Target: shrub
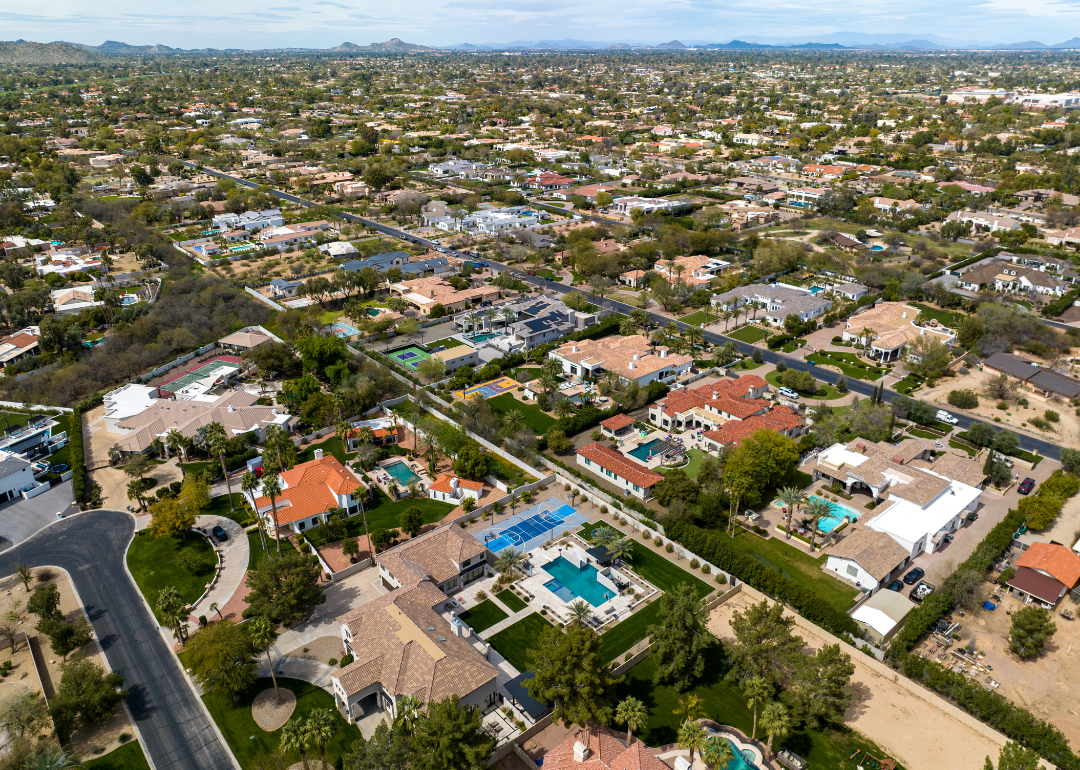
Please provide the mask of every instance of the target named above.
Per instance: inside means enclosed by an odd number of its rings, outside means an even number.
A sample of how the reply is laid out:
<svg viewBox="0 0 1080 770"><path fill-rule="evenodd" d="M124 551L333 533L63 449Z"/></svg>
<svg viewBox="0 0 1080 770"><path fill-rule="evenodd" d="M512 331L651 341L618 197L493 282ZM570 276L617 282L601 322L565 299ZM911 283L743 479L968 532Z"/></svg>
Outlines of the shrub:
<svg viewBox="0 0 1080 770"><path fill-rule="evenodd" d="M328 664L332 667L338 664L338 659L333 657L328 660Z"/></svg>
<svg viewBox="0 0 1080 770"><path fill-rule="evenodd" d="M972 409L978 407L978 397L975 391L969 389L951 390L948 395L947 400L950 405L960 409Z"/></svg>
<svg viewBox="0 0 1080 770"><path fill-rule="evenodd" d="M1008 409L1008 405L1007 402L1002 400L1003 401L998 401L995 405L996 409L1004 411Z"/></svg>
<svg viewBox="0 0 1080 770"><path fill-rule="evenodd" d="M1060 420L1060 415L1057 411L1051 410L1046 410L1044 414L1044 418L1049 422L1054 423L1058 423Z"/></svg>
<svg viewBox="0 0 1080 770"><path fill-rule="evenodd" d="M1010 579L1015 575L1015 567L1010 567L1004 570L996 581L998 585L1005 586Z"/></svg>
<svg viewBox="0 0 1080 770"><path fill-rule="evenodd" d="M690 565L691 569L698 569L700 565L700 563L696 558L691 560Z"/></svg>
<svg viewBox="0 0 1080 770"><path fill-rule="evenodd" d="M1029 419L1030 424L1037 428L1037 429L1045 431L1051 429L1050 423L1043 419L1038 417L1033 417Z"/></svg>
<svg viewBox="0 0 1080 770"><path fill-rule="evenodd" d="M669 542L665 547L665 551L668 553L672 553L674 550L672 543Z"/></svg>
<svg viewBox="0 0 1080 770"><path fill-rule="evenodd" d="M658 547L662 545L663 543L662 539L660 537L656 537L653 541L654 545L658 546Z"/></svg>
<svg viewBox="0 0 1080 770"><path fill-rule="evenodd" d="M703 564L701 568L702 572L705 574L710 574L711 570L711 568L709 564Z"/></svg>

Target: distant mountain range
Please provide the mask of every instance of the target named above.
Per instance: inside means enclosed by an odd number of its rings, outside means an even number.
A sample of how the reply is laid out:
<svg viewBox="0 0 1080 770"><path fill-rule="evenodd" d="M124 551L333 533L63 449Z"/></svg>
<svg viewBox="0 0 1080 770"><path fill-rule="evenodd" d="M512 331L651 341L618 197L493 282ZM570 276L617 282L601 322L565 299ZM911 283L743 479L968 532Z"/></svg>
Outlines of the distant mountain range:
<svg viewBox="0 0 1080 770"><path fill-rule="evenodd" d="M333 52L344 52L348 53L355 52L414 52L435 50L429 47L415 44L406 43L396 37L381 43L373 43L365 46L361 46L348 42L346 42L329 50Z"/></svg>
<svg viewBox="0 0 1080 770"><path fill-rule="evenodd" d="M68 64L83 64L101 61L100 56L76 46L64 43L50 43L46 44L29 41L18 40L11 42L0 42L0 64L39 65Z"/></svg>

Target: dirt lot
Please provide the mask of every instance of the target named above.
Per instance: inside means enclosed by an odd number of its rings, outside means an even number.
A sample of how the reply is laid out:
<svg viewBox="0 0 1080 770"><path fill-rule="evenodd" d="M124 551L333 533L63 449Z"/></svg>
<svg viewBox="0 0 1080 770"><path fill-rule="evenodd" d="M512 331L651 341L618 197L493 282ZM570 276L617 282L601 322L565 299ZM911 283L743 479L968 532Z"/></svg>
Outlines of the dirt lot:
<svg viewBox="0 0 1080 770"><path fill-rule="evenodd" d="M1043 654L1034 659L1023 661L1009 651L1007 637L1012 623L1008 611L1015 612L1024 605L1014 596L1003 596L1003 601L995 611L978 610L973 616L969 613L960 632L961 644L966 645L973 636L976 641L976 647L986 653L983 663L992 665L992 677L1000 683L998 692L1031 711L1037 718L1045 720L1060 729L1073 747L1080 743L1080 707L1072 690L1073 684L1080 675L1080 620L1071 621L1055 615L1057 631L1046 643ZM1076 602L1066 597L1057 609L1070 609L1075 613L1080 612ZM987 584L988 594L992 586Z"/></svg>
<svg viewBox="0 0 1080 770"><path fill-rule="evenodd" d="M38 618L25 612L28 595L15 575L0 580L0 616L6 615L19 602L22 617L20 629L27 632L44 662L44 675L41 683L46 695L52 697L60 683L62 657L54 654L47 637L37 636L34 627ZM121 706L111 719L91 729L78 732L71 742L76 756L90 757L120 747L119 735L126 734L129 739L134 736L134 730L125 710ZM0 654L0 662L11 659L15 669L0 687L0 709L8 689L21 694L28 691L40 691L29 651L25 644L18 648L14 656L8 654L10 648L6 646ZM74 621L83 615L70 582L65 573L49 568L33 569L35 579L31 584L31 593L36 586L52 582L56 584L61 596L60 610L68 621ZM105 667L97 641L92 641L81 651L86 657Z"/></svg>
<svg viewBox="0 0 1080 770"><path fill-rule="evenodd" d="M88 447L87 460L91 481L101 485L103 507L124 510L135 502L129 500L127 494L127 485L130 480L119 467L110 467L108 457L108 448L123 436L108 433L105 426L104 407L99 406L84 415L84 445ZM150 475L157 482L152 491L171 482L181 480L182 477L175 456L163 464L155 466Z"/></svg>
<svg viewBox="0 0 1080 770"><path fill-rule="evenodd" d="M953 409L947 403L947 397L950 390L971 389L979 393L979 407L964 411L992 422L999 417L1002 427L1006 425L1045 439L1068 446L1080 446L1080 417L1065 403L1048 403L1028 392L1018 390L1018 395L1028 398L1029 407L1021 407L1010 401L1008 410L996 410L994 400L984 395L985 383L991 374L973 369L970 374L946 378L936 387L917 391L916 396L922 400L935 401L947 409ZM1060 422L1049 432L1040 431L1030 425L1022 425L1031 417L1041 417L1048 408L1060 413Z"/></svg>
<svg viewBox="0 0 1080 770"><path fill-rule="evenodd" d="M856 668L852 681L854 698L845 716L845 723L878 744L906 767L916 769L947 766L953 770L982 770L985 756L997 757L1001 745L954 714L941 699L917 688L904 686L896 677L886 678L868 664L869 658L857 653L851 656ZM734 639L729 622L733 611L742 611L754 601L748 594L739 594L711 612L708 628L724 640ZM821 630L796 616L796 632L807 644L808 651L813 651L828 641Z"/></svg>

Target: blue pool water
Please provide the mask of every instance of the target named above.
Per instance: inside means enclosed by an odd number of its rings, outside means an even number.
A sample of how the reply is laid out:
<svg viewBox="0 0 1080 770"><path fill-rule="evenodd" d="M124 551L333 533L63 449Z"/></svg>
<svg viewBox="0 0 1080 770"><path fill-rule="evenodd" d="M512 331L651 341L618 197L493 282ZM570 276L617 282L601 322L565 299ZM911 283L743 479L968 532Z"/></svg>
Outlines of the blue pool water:
<svg viewBox="0 0 1080 770"><path fill-rule="evenodd" d="M473 336L469 335L465 335L467 339L473 342L484 342L503 335L500 333L484 333Z"/></svg>
<svg viewBox="0 0 1080 770"><path fill-rule="evenodd" d="M880 245L873 245L871 248L872 251L877 252L884 251L885 249L886 248Z"/></svg>
<svg viewBox="0 0 1080 770"><path fill-rule="evenodd" d="M856 521L859 514L852 509L833 501L827 501L832 515L822 517L819 521L818 526L821 531L826 533L830 532L842 523L844 517L848 516L852 522Z"/></svg>
<svg viewBox="0 0 1080 770"><path fill-rule="evenodd" d="M591 564L579 569L561 556L543 567L554 579L544 584L565 602L571 602L576 598L581 598L594 607L598 607L610 598L612 592L597 581L598 569Z"/></svg>
<svg viewBox="0 0 1080 770"><path fill-rule="evenodd" d="M367 308L365 311L366 314L373 317L379 315L378 309L374 308Z"/></svg>
<svg viewBox="0 0 1080 770"><path fill-rule="evenodd" d="M816 295L823 292L825 290L821 287L811 287L810 291L812 295Z"/></svg>
<svg viewBox="0 0 1080 770"><path fill-rule="evenodd" d="M649 458L650 450L659 451L655 448L664 443L663 439L657 438L643 444L639 444L635 449L629 451L630 455L642 462L646 462Z"/></svg>
<svg viewBox="0 0 1080 770"><path fill-rule="evenodd" d="M397 480L401 485L406 486L412 483L419 483L422 479L404 462L399 462L384 467L384 470Z"/></svg>

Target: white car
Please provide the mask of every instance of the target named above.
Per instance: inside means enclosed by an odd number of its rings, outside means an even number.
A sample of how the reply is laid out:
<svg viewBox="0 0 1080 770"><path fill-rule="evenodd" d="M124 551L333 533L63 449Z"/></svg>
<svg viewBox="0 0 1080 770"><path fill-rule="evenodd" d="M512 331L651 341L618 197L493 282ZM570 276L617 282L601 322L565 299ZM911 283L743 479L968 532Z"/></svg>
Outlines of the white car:
<svg viewBox="0 0 1080 770"><path fill-rule="evenodd" d="M787 398L795 400L799 399L799 394L795 391L786 387L781 387L778 392L783 396Z"/></svg>
<svg viewBox="0 0 1080 770"><path fill-rule="evenodd" d="M936 417L939 421L954 425L958 425L958 419L947 412L943 410L939 410L936 415Z"/></svg>

